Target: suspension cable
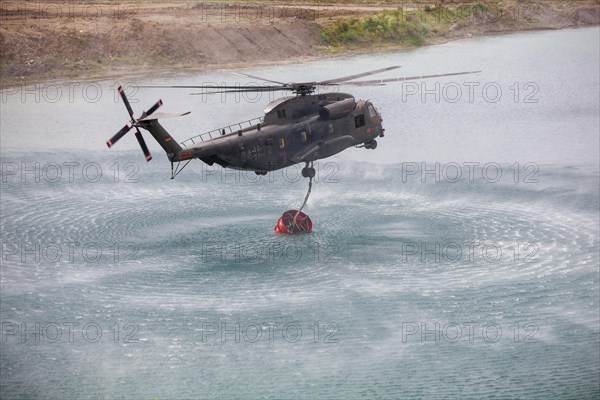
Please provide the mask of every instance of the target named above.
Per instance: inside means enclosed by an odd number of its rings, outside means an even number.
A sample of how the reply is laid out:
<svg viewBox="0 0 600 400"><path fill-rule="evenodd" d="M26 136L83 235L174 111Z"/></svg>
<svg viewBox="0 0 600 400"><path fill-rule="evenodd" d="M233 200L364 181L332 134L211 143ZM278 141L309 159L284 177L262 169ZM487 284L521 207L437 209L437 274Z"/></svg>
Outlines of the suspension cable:
<svg viewBox="0 0 600 400"><path fill-rule="evenodd" d="M295 227L297 223L296 221L298 216L302 210L306 205L308 200L311 193L312 187L313 177L309 177L309 182L308 189L303 202L301 206L297 211L294 216L291 226ZM309 164L309 168L313 168L313 163L312 160Z"/></svg>

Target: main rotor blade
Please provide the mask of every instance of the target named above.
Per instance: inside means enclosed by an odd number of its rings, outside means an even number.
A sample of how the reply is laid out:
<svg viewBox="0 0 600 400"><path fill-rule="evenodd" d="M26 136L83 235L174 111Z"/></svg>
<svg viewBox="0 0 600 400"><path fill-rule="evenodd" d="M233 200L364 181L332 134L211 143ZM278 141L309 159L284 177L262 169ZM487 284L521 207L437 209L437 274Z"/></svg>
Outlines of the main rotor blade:
<svg viewBox="0 0 600 400"><path fill-rule="evenodd" d="M236 89L234 89L215 91L200 92L194 93L190 93L190 95L208 95L224 93L237 93L260 92L267 92L286 91L290 91L295 89L285 86L268 86L266 87L239 87Z"/></svg>
<svg viewBox="0 0 600 400"><path fill-rule="evenodd" d="M127 124L120 130L109 140L106 143L109 148L114 144L128 132L132 127L131 125Z"/></svg>
<svg viewBox="0 0 600 400"><path fill-rule="evenodd" d="M125 94L124 90L122 86L118 86L118 91L124 103L131 118L133 119L133 111L131 106Z"/></svg>
<svg viewBox="0 0 600 400"><path fill-rule="evenodd" d="M152 158L144 139L141 133L137 127L136 126L136 131L135 135L141 147L147 161L149 162Z"/></svg>
<svg viewBox="0 0 600 400"><path fill-rule="evenodd" d="M440 74L428 75L424 75L408 77L404 77L392 78L376 80L360 81L348 82L340 83L340 85L355 86L360 86L379 85L387 83L394 82L416 80L433 78L442 77L462 75L479 73L482 71L470 71L466 72L461 72Z"/></svg>
<svg viewBox="0 0 600 400"><path fill-rule="evenodd" d="M357 74L351 75L344 77L336 78L319 82L317 84L332 84L344 82L366 76L377 74L391 70L401 68L401 66L393 66Z"/></svg>
<svg viewBox="0 0 600 400"><path fill-rule="evenodd" d="M364 81L370 83L364 84L360 82L352 82L330 83L319 83L314 86L324 88L331 87L350 86L383 86L386 84L382 83L378 84L374 83L371 83L368 81Z"/></svg>
<svg viewBox="0 0 600 400"><path fill-rule="evenodd" d="M222 86L216 85L175 85L171 86L138 86L138 88L164 88L187 89L215 89L219 90L236 89L241 89L248 88L248 86L237 85L233 86L221 85ZM285 89L286 85L280 86L256 86L259 88L267 87L276 89L281 88Z"/></svg>
<svg viewBox="0 0 600 400"><path fill-rule="evenodd" d="M248 77L254 79L262 80L263 81L285 85L285 83L268 79L264 78L249 74L238 72L233 72L236 74Z"/></svg>

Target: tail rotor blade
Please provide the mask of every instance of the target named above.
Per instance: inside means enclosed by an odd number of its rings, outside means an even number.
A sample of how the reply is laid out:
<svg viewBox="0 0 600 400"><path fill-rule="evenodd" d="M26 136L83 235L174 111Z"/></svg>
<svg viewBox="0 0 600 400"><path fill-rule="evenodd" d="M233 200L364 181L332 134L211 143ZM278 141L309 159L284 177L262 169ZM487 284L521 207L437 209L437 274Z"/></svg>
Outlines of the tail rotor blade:
<svg viewBox="0 0 600 400"><path fill-rule="evenodd" d="M160 100L152 106L146 113L146 116L148 116L155 112L158 108L162 106L162 100Z"/></svg>
<svg viewBox="0 0 600 400"><path fill-rule="evenodd" d="M122 86L118 86L118 91L124 103L131 118L133 119L133 111L129 102L125 94L124 90Z"/></svg>
<svg viewBox="0 0 600 400"><path fill-rule="evenodd" d="M132 127L131 125L127 124L120 130L109 140L106 143L109 148L113 145L129 131Z"/></svg>
<svg viewBox="0 0 600 400"><path fill-rule="evenodd" d="M136 127L136 131L135 135L141 147L145 157L148 162L152 159L152 157L150 153L143 137L140 131Z"/></svg>

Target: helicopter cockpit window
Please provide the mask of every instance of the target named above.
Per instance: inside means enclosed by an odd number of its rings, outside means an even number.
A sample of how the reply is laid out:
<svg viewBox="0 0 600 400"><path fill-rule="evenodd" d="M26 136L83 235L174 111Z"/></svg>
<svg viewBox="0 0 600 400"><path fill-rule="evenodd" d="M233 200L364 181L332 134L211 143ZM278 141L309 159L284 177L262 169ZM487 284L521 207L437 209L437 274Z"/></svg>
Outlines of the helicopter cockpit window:
<svg viewBox="0 0 600 400"><path fill-rule="evenodd" d="M373 118L377 117L377 115L376 111L373 106L374 105L369 104L368 109L369 115L372 119Z"/></svg>
<svg viewBox="0 0 600 400"><path fill-rule="evenodd" d="M365 121L364 114L361 114L355 117L355 127L358 128L359 128L365 125Z"/></svg>

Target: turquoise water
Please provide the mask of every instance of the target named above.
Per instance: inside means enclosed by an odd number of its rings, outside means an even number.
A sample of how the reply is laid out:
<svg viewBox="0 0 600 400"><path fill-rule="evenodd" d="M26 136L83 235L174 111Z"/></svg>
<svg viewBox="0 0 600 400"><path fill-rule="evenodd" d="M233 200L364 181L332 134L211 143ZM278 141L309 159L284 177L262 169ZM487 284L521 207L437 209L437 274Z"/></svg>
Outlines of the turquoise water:
<svg viewBox="0 0 600 400"><path fill-rule="evenodd" d="M352 89L357 97L370 98L382 112L387 133L376 150L352 149L317 164L318 175L307 209L315 225L313 234L288 238L271 232L280 213L301 203L307 186L294 167L262 177L192 164L172 182L168 163L155 143L149 143L155 159L146 165L133 137L127 136L109 151L103 142L126 122L124 106L115 103L112 82L99 83L103 95L94 103L74 86L72 102L66 85L59 101L49 102L51 87L40 87L39 95L5 91L2 104L1 289L0 393L3 398L589 398L600 397L598 93L598 27L482 38L403 52L364 56L309 64L310 79L320 79L398 63L406 75L481 69L484 73L471 80L442 80L441 88L470 81L500 87L504 95L494 103L480 94L454 102L405 94L413 85ZM183 92L137 91L138 111L162 97L167 111L194 111L189 117L164 121L177 139L260 114L268 99L194 98ZM298 68L292 65L245 71L283 81L297 80ZM226 81L232 76L225 72L207 76L182 76L153 83ZM521 87L517 101L510 85Z"/></svg>

